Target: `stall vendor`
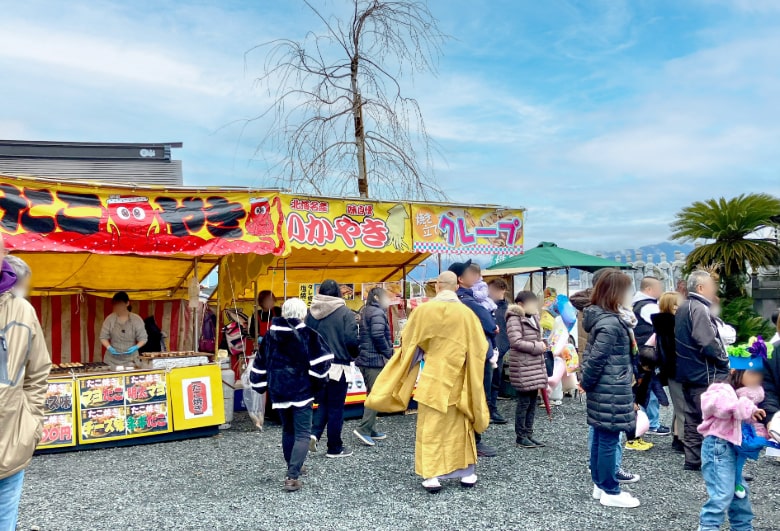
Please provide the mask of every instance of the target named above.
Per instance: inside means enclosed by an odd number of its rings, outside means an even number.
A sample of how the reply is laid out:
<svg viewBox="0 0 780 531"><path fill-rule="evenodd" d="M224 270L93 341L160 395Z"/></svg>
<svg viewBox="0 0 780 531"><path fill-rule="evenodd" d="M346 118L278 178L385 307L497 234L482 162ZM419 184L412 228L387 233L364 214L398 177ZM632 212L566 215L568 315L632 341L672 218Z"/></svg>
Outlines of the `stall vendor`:
<svg viewBox="0 0 780 531"><path fill-rule="evenodd" d="M257 336L261 338L265 336L270 328L272 319L281 316L281 309L276 305L277 299L271 290L264 290L259 293L257 301L258 307L258 312L252 320L249 329L249 333L253 338L257 332Z"/></svg>
<svg viewBox="0 0 780 531"><path fill-rule="evenodd" d="M113 313L106 318L101 329L100 339L103 346L107 349L104 358L104 362L114 368L118 366L138 366L140 362L138 351L147 342L148 338L144 323L140 316L131 312L130 300L128 294L124 292L118 292L112 297Z"/></svg>

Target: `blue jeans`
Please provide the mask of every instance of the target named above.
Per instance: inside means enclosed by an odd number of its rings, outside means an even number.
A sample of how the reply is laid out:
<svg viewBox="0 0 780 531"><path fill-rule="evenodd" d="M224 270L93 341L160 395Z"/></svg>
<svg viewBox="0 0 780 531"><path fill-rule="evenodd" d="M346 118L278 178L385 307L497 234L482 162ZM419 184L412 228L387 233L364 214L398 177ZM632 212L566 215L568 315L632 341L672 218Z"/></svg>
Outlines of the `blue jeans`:
<svg viewBox="0 0 780 531"><path fill-rule="evenodd" d="M746 496L743 500L735 497L736 459L736 454L730 443L722 439L713 436L709 436L704 439L702 447L702 473L706 486L709 498L703 507L700 514L700 531L718 531L728 514L731 530L736 531L752 531L753 514L746 487Z"/></svg>
<svg viewBox="0 0 780 531"><path fill-rule="evenodd" d="M617 470L617 448L620 444L620 432L607 431L598 428L594 428L592 441L590 449L590 466L593 483L607 494L614 495L621 493L620 486L616 476Z"/></svg>
<svg viewBox="0 0 780 531"><path fill-rule="evenodd" d="M24 474L23 470L11 476L0 480L0 531L15 531L17 522L19 502L21 497Z"/></svg>
<svg viewBox="0 0 780 531"><path fill-rule="evenodd" d="M284 458L288 466L287 475L288 479L298 479L309 450L312 421L312 404L301 407L292 407L279 410L282 427L282 445Z"/></svg>
<svg viewBox="0 0 780 531"><path fill-rule="evenodd" d="M616 447L615 456L615 471L616 473L621 470L622 466L622 460L624 448L625 437L624 433L620 432ZM589 426L588 437L588 448L591 448L593 444L594 432L594 428L591 426Z"/></svg>
<svg viewBox="0 0 780 531"><path fill-rule="evenodd" d="M651 389L649 393L649 398L648 403L646 408L643 408L649 420L650 430L657 430L660 426L660 405L658 399Z"/></svg>

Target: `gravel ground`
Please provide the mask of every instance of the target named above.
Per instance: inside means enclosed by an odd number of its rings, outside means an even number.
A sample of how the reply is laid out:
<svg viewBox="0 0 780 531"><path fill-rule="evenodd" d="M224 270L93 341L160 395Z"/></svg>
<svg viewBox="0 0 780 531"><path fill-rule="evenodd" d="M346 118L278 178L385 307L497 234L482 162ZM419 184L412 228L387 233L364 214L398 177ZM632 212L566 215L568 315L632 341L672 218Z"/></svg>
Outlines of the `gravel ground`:
<svg viewBox="0 0 780 531"><path fill-rule="evenodd" d="M707 495L699 473L682 471L682 456L671 451L669 437L657 438L658 445L648 452L625 452L624 467L642 475L642 481L629 489L643 501L640 509L605 509L590 497L584 404L568 399L550 424L541 411L537 419L537 437L548 443L548 448L529 450L515 448L512 424L490 427L484 441L499 448L500 456L478 464L479 484L469 491L453 484L437 495L426 494L414 473L414 416L399 415L380 419L382 428L391 436L376 448L356 447L354 458L327 461L322 453L310 456L304 490L290 494L281 491L284 472L279 426L267 426L263 433L252 430L245 414L237 414L233 427L218 437L117 449L89 451L36 457L27 473L20 511L20 529L61 530L112 529L463 529L562 530L695 530L698 512ZM780 468L764 460L755 470L752 497L757 530L780 529L780 500L776 480ZM351 434L357 421L347 421L344 432L349 445L356 442ZM513 403L504 400L501 411L511 417Z"/></svg>

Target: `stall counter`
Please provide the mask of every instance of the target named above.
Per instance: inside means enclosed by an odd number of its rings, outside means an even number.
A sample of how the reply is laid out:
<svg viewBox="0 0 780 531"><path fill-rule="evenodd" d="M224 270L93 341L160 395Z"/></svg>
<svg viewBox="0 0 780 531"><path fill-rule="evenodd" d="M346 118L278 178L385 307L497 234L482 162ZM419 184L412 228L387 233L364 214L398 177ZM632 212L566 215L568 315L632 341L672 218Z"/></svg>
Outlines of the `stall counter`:
<svg viewBox="0 0 780 531"><path fill-rule="evenodd" d="M225 419L220 367L216 364L210 364L166 370L140 370L113 372L73 373L69 375L53 375L48 382L43 435L37 450L75 450L98 446L114 446L162 441L214 434Z"/></svg>

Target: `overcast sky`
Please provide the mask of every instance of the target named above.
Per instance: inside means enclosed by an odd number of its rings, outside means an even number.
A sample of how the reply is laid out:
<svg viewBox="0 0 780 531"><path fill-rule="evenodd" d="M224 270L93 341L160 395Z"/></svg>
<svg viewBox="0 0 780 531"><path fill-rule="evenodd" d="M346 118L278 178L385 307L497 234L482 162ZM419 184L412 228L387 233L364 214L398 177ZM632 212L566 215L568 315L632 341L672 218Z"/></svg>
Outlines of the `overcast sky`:
<svg viewBox="0 0 780 531"><path fill-rule="evenodd" d="M446 45L437 76L419 76L404 85L406 94L419 99L429 131L441 147L443 159L436 164L438 179L453 201L527 206L526 244L529 248L542 239L583 250L630 248L667 239L673 212L695 200L754 191L780 192L780 0L591 0L569 1L431 0L430 7L453 40ZM276 38L301 39L307 31L322 28L297 0L134 2L83 1L3 2L0 26L0 138L77 141L183 141L185 184L262 186L266 177L264 162L253 155L267 124L258 121L244 130L235 121L258 115L268 100L252 86L263 57L253 56L245 71L244 52L254 45ZM339 0L313 0L327 12L341 12L345 4Z"/></svg>

